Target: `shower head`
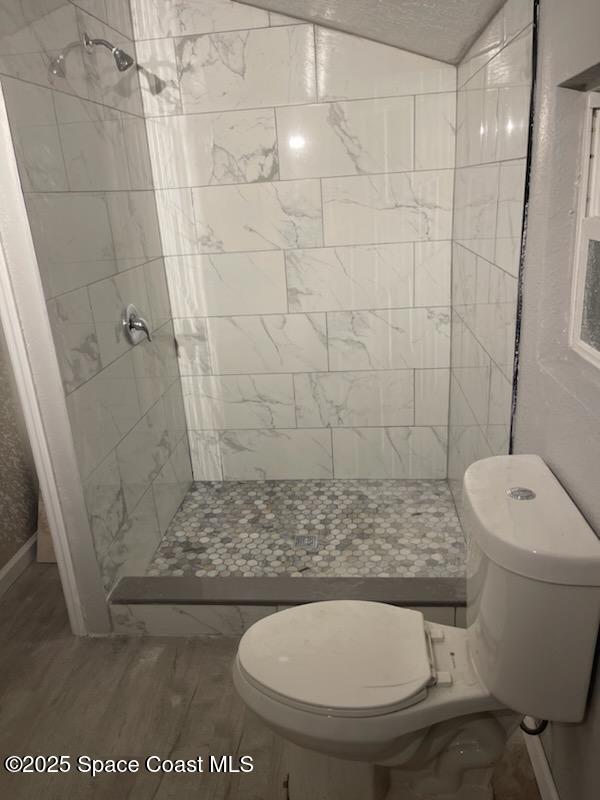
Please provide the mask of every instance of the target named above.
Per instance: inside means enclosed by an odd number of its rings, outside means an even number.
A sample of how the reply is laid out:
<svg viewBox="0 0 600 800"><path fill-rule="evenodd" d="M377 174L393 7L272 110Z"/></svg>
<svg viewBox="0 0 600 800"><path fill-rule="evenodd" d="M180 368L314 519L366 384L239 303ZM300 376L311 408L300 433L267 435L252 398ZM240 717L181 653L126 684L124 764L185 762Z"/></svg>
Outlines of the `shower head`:
<svg viewBox="0 0 600 800"><path fill-rule="evenodd" d="M135 60L122 49L103 39L92 39L84 32L83 37L84 50L91 52L94 47L100 45L110 50L114 58L117 69L121 72L125 72L135 64Z"/></svg>
<svg viewBox="0 0 600 800"><path fill-rule="evenodd" d="M134 65L135 60L120 48L114 48L112 52L118 70L122 72L127 70Z"/></svg>

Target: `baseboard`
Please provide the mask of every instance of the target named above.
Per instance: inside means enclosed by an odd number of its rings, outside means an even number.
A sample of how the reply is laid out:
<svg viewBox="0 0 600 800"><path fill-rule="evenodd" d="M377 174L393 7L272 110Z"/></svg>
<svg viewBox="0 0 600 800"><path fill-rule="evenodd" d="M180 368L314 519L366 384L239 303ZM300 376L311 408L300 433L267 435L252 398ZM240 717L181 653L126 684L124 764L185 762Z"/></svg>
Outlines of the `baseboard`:
<svg viewBox="0 0 600 800"><path fill-rule="evenodd" d="M37 539L37 533L36 533L28 539L15 554L0 570L0 597L6 592L24 571L34 560L35 556L35 546Z"/></svg>
<svg viewBox="0 0 600 800"><path fill-rule="evenodd" d="M560 800L560 799L540 737L523 734L525 742L536 779L542 800Z"/></svg>

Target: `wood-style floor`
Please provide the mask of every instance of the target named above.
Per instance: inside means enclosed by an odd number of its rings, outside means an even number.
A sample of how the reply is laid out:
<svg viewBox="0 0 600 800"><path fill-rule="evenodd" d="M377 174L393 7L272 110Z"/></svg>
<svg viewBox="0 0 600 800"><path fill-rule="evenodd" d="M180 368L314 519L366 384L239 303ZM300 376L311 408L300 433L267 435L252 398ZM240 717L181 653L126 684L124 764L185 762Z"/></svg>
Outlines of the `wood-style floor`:
<svg viewBox="0 0 600 800"><path fill-rule="evenodd" d="M69 755L73 763L80 754L102 759L128 758L142 760L153 754L165 760L214 755L253 756L255 769L249 774L182 774L170 775L150 774L142 769L137 774L101 775L94 779L76 772L54 775L10 775L0 763L0 798L11 800L257 800L288 800L281 767L279 742L243 706L235 694L229 673L237 642L230 639L121 638L107 639L79 639L71 636L56 568L35 564L0 601L0 762L8 755ZM523 748L516 743L509 749L496 777L496 800L540 800Z"/></svg>

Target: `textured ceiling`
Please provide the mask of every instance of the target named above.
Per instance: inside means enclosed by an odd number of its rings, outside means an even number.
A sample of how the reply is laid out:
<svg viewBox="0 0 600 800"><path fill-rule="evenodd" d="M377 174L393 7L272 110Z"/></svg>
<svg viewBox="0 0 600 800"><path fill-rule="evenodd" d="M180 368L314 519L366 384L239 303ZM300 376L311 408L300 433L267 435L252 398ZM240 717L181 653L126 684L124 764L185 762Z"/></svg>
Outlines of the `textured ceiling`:
<svg viewBox="0 0 600 800"><path fill-rule="evenodd" d="M470 45L489 20L503 4L504 0L243 0L246 4L296 17L358 35L430 57L451 63L458 63Z"/></svg>

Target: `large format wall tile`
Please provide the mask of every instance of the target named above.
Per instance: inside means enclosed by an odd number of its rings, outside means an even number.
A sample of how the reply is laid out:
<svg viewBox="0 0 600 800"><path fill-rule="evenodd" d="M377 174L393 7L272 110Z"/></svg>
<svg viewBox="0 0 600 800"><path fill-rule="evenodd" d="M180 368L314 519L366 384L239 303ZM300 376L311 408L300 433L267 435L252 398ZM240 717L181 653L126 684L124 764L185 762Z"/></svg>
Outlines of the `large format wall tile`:
<svg viewBox="0 0 600 800"><path fill-rule="evenodd" d="M177 317L214 316L229 316L239 314L258 314L285 313L287 309L286 283L283 252L262 252L170 257L166 261L173 313Z"/></svg>
<svg viewBox="0 0 600 800"><path fill-rule="evenodd" d="M343 427L412 425L414 420L414 383L412 370L376 372L316 373L294 375L294 383L299 427Z"/></svg>
<svg viewBox="0 0 600 800"><path fill-rule="evenodd" d="M331 442L330 431L321 429L305 429L301 430L281 430L227 431L222 435L221 444L224 478L232 480L265 480L274 479L283 480L333 477Z"/></svg>
<svg viewBox="0 0 600 800"><path fill-rule="evenodd" d="M451 237L452 216L453 172L449 170L437 171L324 179L322 183L325 245L333 245L447 239Z"/></svg>
<svg viewBox="0 0 600 800"><path fill-rule="evenodd" d="M183 393L188 423L193 430L212 429L216 430L223 429L290 428L295 427L294 393L291 375L239 375L241 376L197 377L188 377L183 379Z"/></svg>
<svg viewBox="0 0 600 800"><path fill-rule="evenodd" d="M182 106L186 113L297 104L315 101L315 68L312 26L297 26L245 30L181 38L176 41L176 51Z"/></svg>
<svg viewBox="0 0 600 800"><path fill-rule="evenodd" d="M286 256L287 285L291 311L319 311L408 307L412 305L413 295L413 274L414 270L413 245L408 243L348 247L320 248L287 251Z"/></svg>
<svg viewBox="0 0 600 800"><path fill-rule="evenodd" d="M57 354L65 391L71 392L102 369L95 326L90 304L87 288L83 288L51 300L48 304L48 312L56 346Z"/></svg>
<svg viewBox="0 0 600 800"><path fill-rule="evenodd" d="M451 92L442 94L418 95L415 99L415 125L416 129L415 148L415 159L414 168L418 170L425 170L453 168L455 161L456 103L456 92Z"/></svg>
<svg viewBox="0 0 600 800"><path fill-rule="evenodd" d="M420 308L383 311L331 312L328 316L330 370L399 369L425 367L447 367L449 363L450 337L449 310L444 308Z"/></svg>
<svg viewBox="0 0 600 800"><path fill-rule="evenodd" d="M456 87L456 69L450 65L401 50L327 28L316 28L318 90L320 100L331 100L420 94L434 92L454 91Z"/></svg>
<svg viewBox="0 0 600 800"><path fill-rule="evenodd" d="M215 374L275 373L315 371L327 370L327 345L325 314L292 314L285 315L250 316L211 318L207 320L212 367Z"/></svg>
<svg viewBox="0 0 600 800"><path fill-rule="evenodd" d="M317 247L323 244L320 183L316 180L305 180L192 189L194 210L197 226L198 249L203 252L245 251L307 247Z"/></svg>
<svg viewBox="0 0 600 800"><path fill-rule="evenodd" d="M277 109L281 177L287 179L405 171L413 169L414 130L414 104L412 96L292 107Z"/></svg>
<svg viewBox="0 0 600 800"><path fill-rule="evenodd" d="M150 151L155 163L155 185L159 188L170 188L276 180L279 176L274 113L272 109L266 109L201 115L193 114L170 116L148 120Z"/></svg>
<svg viewBox="0 0 600 800"><path fill-rule="evenodd" d="M136 38L148 39L166 36L179 36L209 32L269 26L268 12L226 0L158 0L143 0L132 3Z"/></svg>
<svg viewBox="0 0 600 800"><path fill-rule="evenodd" d="M334 473L336 478L404 478L418 478L441 479L446 477L446 461L447 427L393 427L391 428L360 428L346 429L338 428L333 430Z"/></svg>

